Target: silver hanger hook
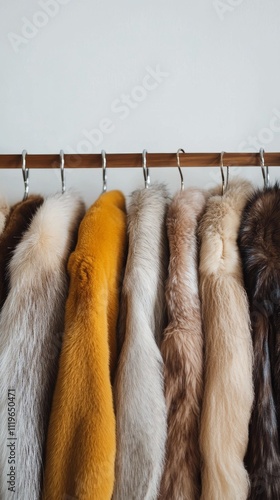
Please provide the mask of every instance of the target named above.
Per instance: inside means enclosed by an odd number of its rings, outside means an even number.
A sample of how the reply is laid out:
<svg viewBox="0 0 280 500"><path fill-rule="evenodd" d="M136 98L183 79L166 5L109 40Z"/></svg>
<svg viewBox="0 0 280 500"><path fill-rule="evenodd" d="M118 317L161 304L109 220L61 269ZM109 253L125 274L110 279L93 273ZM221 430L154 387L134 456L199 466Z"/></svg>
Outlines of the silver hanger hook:
<svg viewBox="0 0 280 500"><path fill-rule="evenodd" d="M146 159L147 151L145 148L142 153L142 163L144 178L145 184L145 188L149 188L150 184L150 178L149 169L147 166L147 161Z"/></svg>
<svg viewBox="0 0 280 500"><path fill-rule="evenodd" d="M22 172L24 184L24 195L23 200L25 200L28 198L29 190L29 169L30 168L26 167L26 159L27 151L24 149L22 152Z"/></svg>
<svg viewBox="0 0 280 500"><path fill-rule="evenodd" d="M103 150L101 151L102 159L102 163L103 181L103 189L102 191L103 193L107 191L107 171L106 162L107 164L106 158L106 154L105 150Z"/></svg>
<svg viewBox="0 0 280 500"><path fill-rule="evenodd" d="M182 170L180 164L180 157L179 159L180 153L185 153L185 151L181 148L177 150L177 155L176 153L177 159L177 166L180 174L181 182L181 190L184 190L184 180Z"/></svg>
<svg viewBox="0 0 280 500"><path fill-rule="evenodd" d="M262 174L264 182L264 187L267 188L268 188L270 183L269 176L269 170L268 166L265 166L264 155L265 153L264 148L260 148L259 154L260 156L260 165L262 170Z"/></svg>
<svg viewBox="0 0 280 500"><path fill-rule="evenodd" d="M222 151L220 157L220 168L222 180L222 194L223 196L228 186L229 178L229 166L226 167L227 171L226 175L226 179L225 180L224 169L223 159L225 152L226 151Z"/></svg>
<svg viewBox="0 0 280 500"><path fill-rule="evenodd" d="M61 148L60 153L60 168L61 174L62 190L62 194L66 193L65 192L65 174L64 167L65 163L64 156L64 152Z"/></svg>

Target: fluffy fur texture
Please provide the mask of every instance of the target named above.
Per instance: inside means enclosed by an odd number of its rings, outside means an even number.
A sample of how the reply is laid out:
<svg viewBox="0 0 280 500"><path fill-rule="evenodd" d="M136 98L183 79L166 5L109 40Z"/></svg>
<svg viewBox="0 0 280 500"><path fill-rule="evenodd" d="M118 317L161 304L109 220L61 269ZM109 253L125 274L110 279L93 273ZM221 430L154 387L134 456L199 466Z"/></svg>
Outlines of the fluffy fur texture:
<svg viewBox="0 0 280 500"><path fill-rule="evenodd" d="M246 500L249 488L248 476L243 463L248 441L248 430L253 398L252 365L252 345L248 299L243 286L242 266L237 244L237 239L242 211L252 191L252 185L246 181L236 180L231 182L224 196L214 195L208 200L207 207L199 228L201 242L199 272L206 356L205 361L205 386L201 422L200 442L203 461L202 480L202 500Z"/></svg>
<svg viewBox="0 0 280 500"><path fill-rule="evenodd" d="M4 229L6 222L8 216L10 211L10 208L8 204L5 199L1 195L0 198L0 235L1 235Z"/></svg>
<svg viewBox="0 0 280 500"><path fill-rule="evenodd" d="M54 196L46 199L33 218L30 227L24 234L21 241L17 246L9 265L10 291L1 312L0 321L0 386L1 390L0 411L0 500L13 499L39 500L40 495L42 459L51 401L57 368L57 359L60 348L63 328L64 308L68 285L66 270L66 263L83 211L83 203L75 196L68 193ZM15 446L16 476L14 493L8 491L7 474L11 470L8 462L9 450L7 446L8 431L7 427L8 413L8 392L11 388L15 393L15 435L17 439Z"/></svg>
<svg viewBox="0 0 280 500"><path fill-rule="evenodd" d="M255 402L251 419L250 432L246 461L251 480L251 499L265 499L270 500L280 499L280 472L279 433L280 415L279 410L280 382L280 273L280 190L277 183L274 187L256 192L249 201L243 214L239 237L239 242L243 265L245 282L250 304L254 353L254 376Z"/></svg>
<svg viewBox="0 0 280 500"><path fill-rule="evenodd" d="M27 230L36 211L42 204L44 200L41 196L32 195L26 200L20 202L13 206L8 217L5 228L0 237L0 274L1 278L0 283L0 308L1 310L8 293L9 285L8 266L14 250L20 241L25 231Z"/></svg>
<svg viewBox="0 0 280 500"><path fill-rule="evenodd" d="M66 307L65 331L48 434L44 491L43 498L49 500L61 500L65 498L76 498L80 500L111 500L114 480L114 467L116 443L115 430L115 420L110 372L113 381L116 364L116 333L119 304L120 279L126 251L126 222L125 199L121 192L113 191L103 194L88 211L80 226L77 247L69 259L70 289Z"/></svg>
<svg viewBox="0 0 280 500"><path fill-rule="evenodd" d="M161 484L160 499L165 500L197 500L200 496L200 479L201 461L198 443L203 385L203 340L198 282L198 264L196 232L198 221L204 210L206 199L206 192L190 188L177 194L170 206L167 218L167 225L170 251L169 274L166 290L166 297L169 320L169 324L165 331L161 349L165 367L164 372L165 392L168 414L168 434L166 450L166 462Z"/></svg>
<svg viewBox="0 0 280 500"><path fill-rule="evenodd" d="M165 222L167 206L169 201L167 191L163 185L155 185L147 189L133 192L128 212L129 238L128 255L121 300L122 312L120 327L123 343L118 367L116 383L114 389L117 424L117 442L116 475L113 500L149 500L156 499L162 474L166 436L166 409L163 382L163 364L159 348L166 320L164 288L168 263L168 245Z"/></svg>

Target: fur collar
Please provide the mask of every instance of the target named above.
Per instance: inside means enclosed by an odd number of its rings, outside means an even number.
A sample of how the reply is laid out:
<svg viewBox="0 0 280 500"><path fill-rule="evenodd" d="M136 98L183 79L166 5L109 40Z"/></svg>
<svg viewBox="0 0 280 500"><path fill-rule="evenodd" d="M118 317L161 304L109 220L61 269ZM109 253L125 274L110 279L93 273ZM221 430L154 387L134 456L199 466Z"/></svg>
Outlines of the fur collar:
<svg viewBox="0 0 280 500"><path fill-rule="evenodd" d="M9 451L7 444L7 421L8 389L12 389L15 395L16 435L17 440L15 445L16 491L14 498L21 499L22 495L30 500L37 500L40 496L42 458L53 387L55 378L63 328L64 306L67 291L66 262L76 234L78 225L84 212L84 206L78 197L68 193L47 198L34 216L29 228L24 234L14 253L9 266L11 288L1 312L0 321L0 385L2 397L0 403L0 495L3 499L7 498L8 492L7 474L11 471L8 463Z"/></svg>
<svg viewBox="0 0 280 500"><path fill-rule="evenodd" d="M164 371L165 391L168 414L168 430L166 460L161 486L160 496L161 500L180 499L196 500L200 498L200 475L201 459L198 445L203 384L203 341L198 283L198 262L196 233L198 222L203 212L207 196L206 192L190 188L177 194L171 204L168 212L167 223L170 252L169 273L166 289L166 297L169 316L169 324L165 331L161 349L165 367Z"/></svg>
<svg viewBox="0 0 280 500"><path fill-rule="evenodd" d="M243 287L242 268L237 243L237 239L242 211L252 191L252 186L248 181L234 180L230 184L224 196L215 193L208 201L205 213L200 224L199 233L201 242L199 271L200 277L200 289L205 337L205 387L202 412L200 441L203 461L202 482L202 499L220 500L231 499L246 500L249 487L248 476L243 463L248 441L248 429L253 399L252 374L252 347L249 312L247 297Z"/></svg>
<svg viewBox="0 0 280 500"><path fill-rule="evenodd" d="M16 246L20 241L24 233L27 229L36 211L43 203L43 198L40 196L31 195L28 199L20 202L13 206L7 219L6 225L4 230L0 237L0 274L1 278L0 285L0 311L7 296L9 287L8 272L8 265Z"/></svg>
<svg viewBox="0 0 280 500"><path fill-rule="evenodd" d="M129 248L122 293L120 326L123 342L115 385L115 401L117 425L117 448L115 488L113 498L117 500L134 499L156 500L163 467L164 454L166 435L166 412L162 374L163 368L161 355L157 344L160 344L165 324L165 298L164 289L168 260L168 246L165 221L167 207L169 200L166 188L162 185L156 185L133 193L128 211Z"/></svg>
<svg viewBox="0 0 280 500"><path fill-rule="evenodd" d="M265 498L269 500L280 498L280 456L279 452L280 400L280 308L279 304L280 292L280 194L279 184L264 190L259 190L254 193L248 202L243 215L239 238L239 243L243 264L245 283L250 303L254 352L254 377L255 399L250 428L250 436L246 460L247 465L251 478L252 485L250 499Z"/></svg>

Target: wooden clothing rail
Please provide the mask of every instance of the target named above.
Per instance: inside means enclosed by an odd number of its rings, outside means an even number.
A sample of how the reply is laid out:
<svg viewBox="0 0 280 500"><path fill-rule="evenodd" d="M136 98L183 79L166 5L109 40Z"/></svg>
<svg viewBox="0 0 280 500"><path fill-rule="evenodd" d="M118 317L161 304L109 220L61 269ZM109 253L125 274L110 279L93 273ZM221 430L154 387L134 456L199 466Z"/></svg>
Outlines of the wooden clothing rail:
<svg viewBox="0 0 280 500"><path fill-rule="evenodd" d="M221 152L217 153L180 153L180 167L212 167L221 165ZM101 168L102 164L102 158L101 154L64 154L64 164L65 168ZM142 153L107 153L106 158L107 168L127 168L142 167ZM229 153L225 152L223 158L223 166L234 166L253 167L260 166L260 153ZM48 168L59 168L60 164L60 158L59 154L26 154L26 167L43 169ZM177 167L177 159L176 152L172 153L151 153L147 152L146 159L147 163L147 167ZM8 155L2 154L0 157L0 169L6 169L21 168L22 164L22 154L14 154ZM280 166L280 152L268 152L264 154L265 167Z"/></svg>

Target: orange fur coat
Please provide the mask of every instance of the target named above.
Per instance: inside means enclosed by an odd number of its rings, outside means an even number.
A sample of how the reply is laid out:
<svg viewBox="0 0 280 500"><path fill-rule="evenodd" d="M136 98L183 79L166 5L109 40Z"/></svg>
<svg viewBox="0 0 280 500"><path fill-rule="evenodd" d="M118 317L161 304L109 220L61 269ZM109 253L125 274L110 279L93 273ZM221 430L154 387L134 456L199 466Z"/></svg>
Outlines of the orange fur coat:
<svg viewBox="0 0 280 500"><path fill-rule="evenodd" d="M126 249L126 217L124 196L118 191L113 191L101 195L88 211L80 226L77 246L69 260L70 288L66 308L65 331L55 392L48 434L43 497L46 500L59 500L66 498L85 500L109 500L112 494L114 481L114 468L116 445L112 387L117 358L116 353L116 329L119 306L119 293Z"/></svg>

